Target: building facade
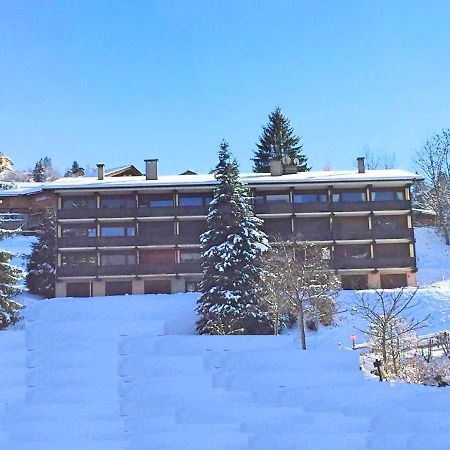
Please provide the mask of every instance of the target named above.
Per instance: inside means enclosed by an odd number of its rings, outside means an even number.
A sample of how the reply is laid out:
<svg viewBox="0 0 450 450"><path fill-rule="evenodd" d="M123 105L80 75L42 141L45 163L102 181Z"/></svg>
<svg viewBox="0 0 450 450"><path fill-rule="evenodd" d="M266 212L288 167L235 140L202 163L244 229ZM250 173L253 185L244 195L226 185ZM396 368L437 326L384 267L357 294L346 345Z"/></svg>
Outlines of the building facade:
<svg viewBox="0 0 450 450"><path fill-rule="evenodd" d="M199 235L206 229L206 218L215 183L213 175L187 175L157 177L157 160L148 160L146 175L117 179L104 177L104 168L100 164L98 177L64 179L53 182L49 188L55 194L57 205L57 241L58 257L56 297L156 293L173 293L197 290L201 275ZM361 164L358 171L307 172L273 176L269 174L242 175L242 179L252 190L255 213L264 220L264 229L271 236L312 241L323 247L323 256L339 274L344 288L386 288L416 284L416 259L410 188L418 175L398 170L366 171Z"/></svg>

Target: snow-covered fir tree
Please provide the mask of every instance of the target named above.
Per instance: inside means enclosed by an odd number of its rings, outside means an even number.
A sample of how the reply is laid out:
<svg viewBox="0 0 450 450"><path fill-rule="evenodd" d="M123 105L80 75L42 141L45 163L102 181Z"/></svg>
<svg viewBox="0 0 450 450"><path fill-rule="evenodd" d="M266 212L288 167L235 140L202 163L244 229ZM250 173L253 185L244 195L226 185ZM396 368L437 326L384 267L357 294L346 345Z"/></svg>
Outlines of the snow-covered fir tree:
<svg viewBox="0 0 450 450"><path fill-rule="evenodd" d="M254 163L253 172L270 172L270 160L275 159L281 160L283 156L289 156L292 161L298 160L298 171L306 171L310 170L307 164L307 158L302 151L303 147L300 137L296 136L288 118L283 114L280 108L276 108L269 116L269 120L267 125L263 127L263 132L257 144L253 159Z"/></svg>
<svg viewBox="0 0 450 450"><path fill-rule="evenodd" d="M3 329L17 322L21 318L20 311L22 309L22 305L14 300L13 297L22 291L16 286L23 276L23 272L22 269L11 264L12 253L5 250L0 250L0 329ZM12 232L0 229L0 240L12 235Z"/></svg>
<svg viewBox="0 0 450 450"><path fill-rule="evenodd" d="M56 255L56 237L55 214L53 210L49 209L43 213L43 222L41 228L41 233L36 242L32 244L32 251L27 266L28 273L26 278L27 286L31 293L39 295L48 298L54 297L55 291Z"/></svg>
<svg viewBox="0 0 450 450"><path fill-rule="evenodd" d="M261 272L261 253L269 248L267 236L261 230L262 220L254 216L249 189L238 179L239 173L236 160L232 160L227 143L221 142L219 154L219 161L214 171L218 184L214 191L214 197L210 205L207 221L208 227L207 231L201 235L203 279L201 285L202 294L196 307L200 317L197 323L197 329L200 334L260 334L271 333L271 325L266 313L258 306L258 299L261 292L260 284Z"/></svg>

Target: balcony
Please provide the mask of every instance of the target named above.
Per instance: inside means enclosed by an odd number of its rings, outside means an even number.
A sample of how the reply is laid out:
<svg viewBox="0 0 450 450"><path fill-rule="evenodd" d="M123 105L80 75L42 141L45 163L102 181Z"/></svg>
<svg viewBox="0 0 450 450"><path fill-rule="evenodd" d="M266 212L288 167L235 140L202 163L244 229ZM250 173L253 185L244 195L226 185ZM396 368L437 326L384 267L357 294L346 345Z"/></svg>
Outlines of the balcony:
<svg viewBox="0 0 450 450"><path fill-rule="evenodd" d="M365 211L371 211L371 203L366 201L362 201L348 202L338 201L340 202L334 202L330 203L332 211L337 212L344 212Z"/></svg>
<svg viewBox="0 0 450 450"><path fill-rule="evenodd" d="M85 265L67 266L63 266L57 267L56 272L56 277L71 277L92 276L96 276L98 273L98 266L91 264L83 264Z"/></svg>
<svg viewBox="0 0 450 450"><path fill-rule="evenodd" d="M58 239L58 248L63 248L96 247L105 247L128 246L135 246L137 237L132 236L116 236L112 237L63 237Z"/></svg>
<svg viewBox="0 0 450 450"><path fill-rule="evenodd" d="M403 228L397 228L393 229L383 228L375 228L372 230L374 239L413 239L413 229Z"/></svg>
<svg viewBox="0 0 450 450"><path fill-rule="evenodd" d="M267 203L259 205L254 205L254 210L255 214L293 214L293 204L285 202L273 203Z"/></svg>
<svg viewBox="0 0 450 450"><path fill-rule="evenodd" d="M177 273L202 273L201 262L200 260L197 261L189 261L178 263L176 266Z"/></svg>
<svg viewBox="0 0 450 450"><path fill-rule="evenodd" d="M138 236L136 239L136 244L140 246L174 245L177 243L177 236L173 234L152 234L150 235Z"/></svg>
<svg viewBox="0 0 450 450"><path fill-rule="evenodd" d="M309 229L307 230L299 230L294 233L296 240L305 241L305 240L310 241L329 241L333 240L331 230L327 229L328 230L321 230Z"/></svg>
<svg viewBox="0 0 450 450"><path fill-rule="evenodd" d="M387 210L409 210L411 207L411 203L410 201L402 200L393 200L391 201L374 201L370 202L372 210L374 211Z"/></svg>
<svg viewBox="0 0 450 450"><path fill-rule="evenodd" d="M333 232L333 236L335 240L357 240L372 239L372 230L366 228L354 229L350 228L346 228L336 229Z"/></svg>
<svg viewBox="0 0 450 450"><path fill-rule="evenodd" d="M57 209L57 219L66 219L95 218L97 209L95 208L73 208L69 209Z"/></svg>
<svg viewBox="0 0 450 450"><path fill-rule="evenodd" d="M376 268L375 260L369 257L334 257L331 264L335 269L355 269L372 268Z"/></svg>
<svg viewBox="0 0 450 450"><path fill-rule="evenodd" d="M377 268L397 268L395 267L407 268L416 267L416 262L415 258L412 258L408 256L379 256L375 258Z"/></svg>
<svg viewBox="0 0 450 450"><path fill-rule="evenodd" d="M386 256L380 257L381 256L373 258L367 257L363 258L341 257L335 257L332 261L332 266L336 269L369 269L378 268L376 269L385 268L410 268L416 266L415 258L407 257L390 257Z"/></svg>
<svg viewBox="0 0 450 450"><path fill-rule="evenodd" d="M311 203L294 203L293 206L293 212L296 213L323 212L329 212L332 210L331 203L325 202L315 202Z"/></svg>
<svg viewBox="0 0 450 450"><path fill-rule="evenodd" d="M176 263L160 263L156 263L140 264L137 266L138 274L141 275L164 274L176 274Z"/></svg>
<svg viewBox="0 0 450 450"><path fill-rule="evenodd" d="M204 216L208 215L209 210L209 206L178 206L176 209L176 215L179 216Z"/></svg>

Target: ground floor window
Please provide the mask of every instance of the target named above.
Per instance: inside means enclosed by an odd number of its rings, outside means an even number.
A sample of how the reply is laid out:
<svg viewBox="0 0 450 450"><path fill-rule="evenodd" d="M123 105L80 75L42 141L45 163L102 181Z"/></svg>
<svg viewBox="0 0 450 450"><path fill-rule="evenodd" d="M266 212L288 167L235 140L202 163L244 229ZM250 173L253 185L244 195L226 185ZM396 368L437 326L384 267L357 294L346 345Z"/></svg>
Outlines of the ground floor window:
<svg viewBox="0 0 450 450"><path fill-rule="evenodd" d="M341 278L342 289L347 290L355 290L368 289L368 282L367 275L342 275Z"/></svg>
<svg viewBox="0 0 450 450"><path fill-rule="evenodd" d="M391 289L396 288L403 287L407 286L407 275L405 274L385 274L380 276L381 286L382 289Z"/></svg>
<svg viewBox="0 0 450 450"><path fill-rule="evenodd" d="M144 290L145 294L167 294L171 293L171 282L168 278L167 280L148 280L144 282Z"/></svg>
<svg viewBox="0 0 450 450"><path fill-rule="evenodd" d="M105 295L108 296L119 295L132 294L132 282L130 281L107 281L105 284Z"/></svg>
<svg viewBox="0 0 450 450"><path fill-rule="evenodd" d="M66 296L69 297L90 297L92 296L91 289L91 283L89 282L71 282L66 284Z"/></svg>

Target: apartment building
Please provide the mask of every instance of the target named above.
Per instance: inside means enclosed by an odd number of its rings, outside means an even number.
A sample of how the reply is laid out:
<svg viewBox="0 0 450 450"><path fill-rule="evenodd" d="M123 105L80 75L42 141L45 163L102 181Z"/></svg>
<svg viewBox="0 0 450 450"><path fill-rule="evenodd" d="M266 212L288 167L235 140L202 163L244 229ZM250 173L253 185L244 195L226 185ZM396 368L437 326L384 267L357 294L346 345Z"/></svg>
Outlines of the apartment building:
<svg viewBox="0 0 450 450"><path fill-rule="evenodd" d="M157 160L146 160L146 172L144 176L106 177L103 165L98 165L98 176L57 180L48 187L55 194L57 203L57 239L58 259L56 296L91 296L154 293L173 293L197 290L201 275L199 235L206 229L206 217L216 181L212 175L185 174L176 176L158 176ZM340 276L344 288L386 288L416 284L416 261L410 187L420 176L401 170L365 170L364 160L360 157L356 171L297 172L276 161L270 174L245 174L240 177L252 190L255 213L264 220L264 229L270 235L316 242L323 247L323 255Z"/></svg>

